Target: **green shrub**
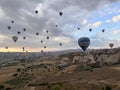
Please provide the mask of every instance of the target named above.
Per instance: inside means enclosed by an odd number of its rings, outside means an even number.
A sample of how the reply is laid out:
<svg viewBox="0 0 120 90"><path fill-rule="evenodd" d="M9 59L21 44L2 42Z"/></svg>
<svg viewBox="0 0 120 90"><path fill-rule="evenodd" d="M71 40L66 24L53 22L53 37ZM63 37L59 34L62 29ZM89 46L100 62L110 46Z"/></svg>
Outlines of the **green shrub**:
<svg viewBox="0 0 120 90"><path fill-rule="evenodd" d="M6 87L4 85L0 85L0 90L2 90Z"/></svg>
<svg viewBox="0 0 120 90"><path fill-rule="evenodd" d="M106 85L105 90L112 90L112 87L108 85Z"/></svg>

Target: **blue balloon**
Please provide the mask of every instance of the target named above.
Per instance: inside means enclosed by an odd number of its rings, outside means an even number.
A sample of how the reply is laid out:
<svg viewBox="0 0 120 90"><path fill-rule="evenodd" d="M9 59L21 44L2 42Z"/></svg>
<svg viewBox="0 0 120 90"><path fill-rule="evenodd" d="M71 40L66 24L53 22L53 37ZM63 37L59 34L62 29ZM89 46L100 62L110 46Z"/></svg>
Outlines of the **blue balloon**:
<svg viewBox="0 0 120 90"><path fill-rule="evenodd" d="M81 47L83 51L87 51L86 50L90 44L90 39L86 37L81 37L78 41L79 46Z"/></svg>

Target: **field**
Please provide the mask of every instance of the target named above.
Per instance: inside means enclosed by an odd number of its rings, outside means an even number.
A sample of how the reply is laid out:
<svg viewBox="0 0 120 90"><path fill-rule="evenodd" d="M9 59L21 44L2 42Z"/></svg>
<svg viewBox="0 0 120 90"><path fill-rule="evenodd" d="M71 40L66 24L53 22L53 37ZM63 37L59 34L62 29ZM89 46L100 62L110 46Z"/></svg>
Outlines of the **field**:
<svg viewBox="0 0 120 90"><path fill-rule="evenodd" d="M89 88L97 88L97 90L101 90L107 86L104 85L111 85L109 86L113 88L113 90L118 90L118 89L120 86L120 64L109 66L105 66L100 68L96 68L91 71L87 70L81 71L76 71L77 65L70 65L62 69L58 69L57 66L60 61L58 60L48 60L44 61L35 61L31 63L25 63L25 65L24 66L20 64L16 66L14 66L4 67L0 69L0 84L5 86L7 88L13 88L9 90L78 90L79 87L79 90L92 90ZM13 75L17 73L17 75L15 76ZM16 80L19 78L21 80ZM117 86L117 89L114 87ZM98 88L98 87L102 87L102 88ZM17 69L19 68L20 70ZM55 89L56 88L58 89Z"/></svg>

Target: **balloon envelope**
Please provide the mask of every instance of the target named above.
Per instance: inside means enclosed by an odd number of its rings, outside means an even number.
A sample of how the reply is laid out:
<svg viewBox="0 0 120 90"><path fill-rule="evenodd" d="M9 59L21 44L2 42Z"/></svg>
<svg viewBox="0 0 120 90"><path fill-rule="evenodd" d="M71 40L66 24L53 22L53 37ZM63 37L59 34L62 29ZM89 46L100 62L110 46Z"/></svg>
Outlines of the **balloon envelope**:
<svg viewBox="0 0 120 90"><path fill-rule="evenodd" d="M36 9L35 11L36 15L38 12Z"/></svg>
<svg viewBox="0 0 120 90"><path fill-rule="evenodd" d="M102 28L102 32L105 32L104 28L103 30Z"/></svg>
<svg viewBox="0 0 120 90"><path fill-rule="evenodd" d="M59 12L59 15L62 16L63 14L63 12Z"/></svg>
<svg viewBox="0 0 120 90"><path fill-rule="evenodd" d="M111 43L108 45L112 48L114 45L115 44Z"/></svg>
<svg viewBox="0 0 120 90"><path fill-rule="evenodd" d="M86 51L87 48L90 44L90 39L86 37L81 37L78 41L79 46L81 47L83 51Z"/></svg>
<svg viewBox="0 0 120 90"><path fill-rule="evenodd" d="M92 30L90 27L89 31L91 32Z"/></svg>
<svg viewBox="0 0 120 90"><path fill-rule="evenodd" d="M18 39L18 37L17 36L13 36L12 38L15 43Z"/></svg>
<svg viewBox="0 0 120 90"><path fill-rule="evenodd" d="M60 46L62 46L62 43L59 43Z"/></svg>

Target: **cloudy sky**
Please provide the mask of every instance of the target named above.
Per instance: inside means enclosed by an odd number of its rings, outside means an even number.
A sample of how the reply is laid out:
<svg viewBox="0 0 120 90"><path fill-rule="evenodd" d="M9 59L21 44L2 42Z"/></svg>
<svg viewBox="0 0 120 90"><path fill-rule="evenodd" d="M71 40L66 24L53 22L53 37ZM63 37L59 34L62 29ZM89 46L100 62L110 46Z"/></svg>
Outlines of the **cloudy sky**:
<svg viewBox="0 0 120 90"><path fill-rule="evenodd" d="M0 0L0 51L12 51L10 52L17 51L22 51L22 47L25 47L25 49L31 52L38 52L42 50L49 51L55 51L67 49L76 49L76 48L80 49L77 42L80 37L89 37L91 41L89 48L95 49L102 48L109 48L109 43L114 43L114 47L119 47L120 45L120 0ZM18 36L18 40L15 44L12 38L14 36ZM62 16L59 15L59 12L63 12ZM89 28L92 28L92 32L89 32ZM27 28L25 32L24 33L23 28ZM102 29L106 29L104 33L103 34ZM21 31L20 35L17 34L18 31ZM37 37L36 32L40 32L38 36ZM50 36L49 40L46 39L47 36ZM35 13L35 10L38 10L38 14ZM9 47L8 50L5 49L6 46ZM6 27L11 26L10 30ZM62 46L59 46L59 43L62 43ZM25 35L26 39L24 40L23 38ZM43 40L43 44L41 44L41 40ZM14 23L11 23L12 20L14 20ZM44 49L44 47L45 46L48 48ZM76 29L80 27L80 30ZM50 31L47 34L46 31ZM55 26L58 25L58 27Z"/></svg>

